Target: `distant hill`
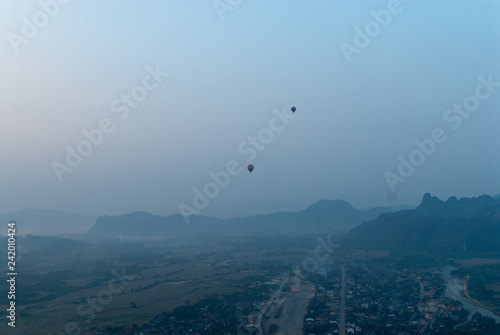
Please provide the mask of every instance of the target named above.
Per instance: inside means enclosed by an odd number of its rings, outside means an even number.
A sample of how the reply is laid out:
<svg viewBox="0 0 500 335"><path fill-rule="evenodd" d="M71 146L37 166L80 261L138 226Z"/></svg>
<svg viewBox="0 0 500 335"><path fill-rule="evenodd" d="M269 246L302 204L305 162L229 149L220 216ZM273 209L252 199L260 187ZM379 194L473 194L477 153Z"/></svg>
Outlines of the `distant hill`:
<svg viewBox="0 0 500 335"><path fill-rule="evenodd" d="M500 199L485 195L475 198L461 198L451 197L445 202L426 193L423 198L421 204L415 209L383 214L373 220L368 221L350 231L345 244L358 248L413 252L417 251L447 254L454 254L500 252Z"/></svg>
<svg viewBox="0 0 500 335"><path fill-rule="evenodd" d="M417 205L397 205L395 206L389 206L392 208L393 212L397 212L403 210L412 210L419 206Z"/></svg>
<svg viewBox="0 0 500 335"><path fill-rule="evenodd" d="M83 216L76 214L49 209L25 209L25 210L9 212L0 214L0 222L16 221L16 234L26 235L27 234L35 234L39 235L48 234L75 233L87 231L95 222L96 218Z"/></svg>
<svg viewBox="0 0 500 335"><path fill-rule="evenodd" d="M199 236L268 235L312 234L324 232L343 231L347 232L351 228L367 220L373 219L382 213L392 212L392 208L384 207L378 207L366 210L358 210L352 207L348 202L340 200L321 200L304 210L297 212L282 212L265 215L261 215L238 218L223 219L203 216L191 216L188 226L181 215L157 216L144 212L138 212L130 214L115 216L102 216L98 218L94 226L88 232L94 234L150 237L151 236Z"/></svg>
<svg viewBox="0 0 500 335"><path fill-rule="evenodd" d="M51 236L46 237L31 235L27 235L23 237L20 237L18 243L19 247L24 253L32 251L48 252L53 251L62 251L66 252L70 250L77 250L88 246L88 243L82 241Z"/></svg>

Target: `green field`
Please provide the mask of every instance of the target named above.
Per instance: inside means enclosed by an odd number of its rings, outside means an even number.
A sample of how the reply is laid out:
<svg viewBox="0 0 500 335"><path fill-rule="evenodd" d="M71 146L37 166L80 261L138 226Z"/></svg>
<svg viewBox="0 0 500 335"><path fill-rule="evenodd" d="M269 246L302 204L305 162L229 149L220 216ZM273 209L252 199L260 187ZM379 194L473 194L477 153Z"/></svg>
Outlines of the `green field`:
<svg viewBox="0 0 500 335"><path fill-rule="evenodd" d="M5 334L26 334L35 335L60 334L69 323L74 323L80 329L79 334L95 334L96 330L106 325L123 326L141 325L150 321L156 315L187 303L193 304L206 297L214 294L223 295L245 290L259 278L264 279L271 269L278 268L282 271L291 270L293 265L298 265L306 256L311 256L315 246L314 237L293 239L287 238L250 240L189 243L185 246L163 245L157 241L153 247L146 242L141 247L137 244L113 245L104 247L100 244L92 245L76 259L75 253L71 252L59 256L58 262L46 263L44 267L33 266L28 281L34 281L27 286L19 285L19 296L32 285L43 287L47 286L49 291L33 290L40 301L19 306L15 331L5 323L0 323L0 333ZM37 272L60 283L60 290L37 278ZM112 270L134 277L121 283L113 279ZM37 261L37 254L24 256L26 262ZM44 300L49 294L58 296L52 299ZM19 269L19 281L23 272L29 269ZM93 309L88 300L93 299ZM115 291L111 292L110 283Z"/></svg>

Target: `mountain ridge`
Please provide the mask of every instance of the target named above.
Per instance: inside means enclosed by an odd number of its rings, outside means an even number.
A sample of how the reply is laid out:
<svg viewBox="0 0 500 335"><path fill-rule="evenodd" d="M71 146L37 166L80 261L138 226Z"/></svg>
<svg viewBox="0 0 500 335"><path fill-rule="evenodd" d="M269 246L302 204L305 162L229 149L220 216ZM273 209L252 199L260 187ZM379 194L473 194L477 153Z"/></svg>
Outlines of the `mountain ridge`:
<svg viewBox="0 0 500 335"><path fill-rule="evenodd" d="M100 216L96 221L95 225L90 228L88 233L110 235L115 234L141 236L153 236L160 234L174 236L179 236L252 235L300 234L310 232L325 232L337 230L345 231L369 219L375 218L379 214L392 211L391 207L377 207L365 210L357 210L346 201L342 200L329 200L323 199L298 212L281 212L233 218L219 218L191 215L189 224L185 224L183 217L178 214L159 216L144 212L138 212L116 216Z"/></svg>
<svg viewBox="0 0 500 335"><path fill-rule="evenodd" d="M50 234L73 233L79 233L87 231L95 222L97 218L53 209L38 209L26 208L28 209L6 212L0 214L0 221L5 222L16 221L16 233L24 235L29 234Z"/></svg>
<svg viewBox="0 0 500 335"><path fill-rule="evenodd" d="M477 253L500 252L500 199L485 195L474 198L461 198L451 197L443 201L426 193L423 197L420 205L415 210L406 210L393 213L385 213L350 230L346 241L354 248L375 249L386 250L394 252L426 252L450 255L458 255L470 253Z"/></svg>

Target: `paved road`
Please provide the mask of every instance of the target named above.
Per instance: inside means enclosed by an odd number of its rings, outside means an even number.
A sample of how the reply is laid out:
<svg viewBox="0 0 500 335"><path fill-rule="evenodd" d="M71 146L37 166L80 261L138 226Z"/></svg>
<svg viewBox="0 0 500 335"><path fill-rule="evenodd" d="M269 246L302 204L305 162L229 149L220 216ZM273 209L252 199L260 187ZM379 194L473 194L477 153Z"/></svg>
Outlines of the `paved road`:
<svg viewBox="0 0 500 335"><path fill-rule="evenodd" d="M285 275L284 278L281 283L280 286L277 291L273 294L271 298L264 306L259 314L257 318L256 324L258 329L259 335L264 335L262 319L262 317L266 312L271 305L276 302L277 299L281 294L283 288L288 281L289 278L288 275Z"/></svg>
<svg viewBox="0 0 500 335"><path fill-rule="evenodd" d="M345 276L345 263L342 267L341 288L341 294L340 315L340 319L339 330L341 335L345 335L345 329L346 331L345 322L345 293L346 289Z"/></svg>
<svg viewBox="0 0 500 335"><path fill-rule="evenodd" d="M274 317L279 310L279 306L276 306L275 311L272 316L263 323L264 330L264 334L267 334L270 325L275 324L279 326L277 334L298 335L302 335L302 330L304 315L310 299L312 295L312 284L300 284L300 292L289 293L284 303L282 312L279 318Z"/></svg>

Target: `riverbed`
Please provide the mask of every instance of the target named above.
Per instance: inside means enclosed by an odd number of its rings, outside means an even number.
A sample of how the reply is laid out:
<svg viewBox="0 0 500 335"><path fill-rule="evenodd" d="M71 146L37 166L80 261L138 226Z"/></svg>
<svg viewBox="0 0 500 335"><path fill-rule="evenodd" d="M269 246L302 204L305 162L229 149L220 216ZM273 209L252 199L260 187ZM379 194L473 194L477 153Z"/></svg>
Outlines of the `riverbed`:
<svg viewBox="0 0 500 335"><path fill-rule="evenodd" d="M473 314L477 312L486 317L490 317L494 319L497 323L500 323L500 316L496 315L491 311L482 307L478 306L473 302L465 297L462 293L463 289L464 280L451 275L451 272L457 268L449 266L442 269L441 274L447 285L446 294L445 292L446 297L456 300L462 303L463 307L470 311L470 313L468 316L468 320L471 320Z"/></svg>

